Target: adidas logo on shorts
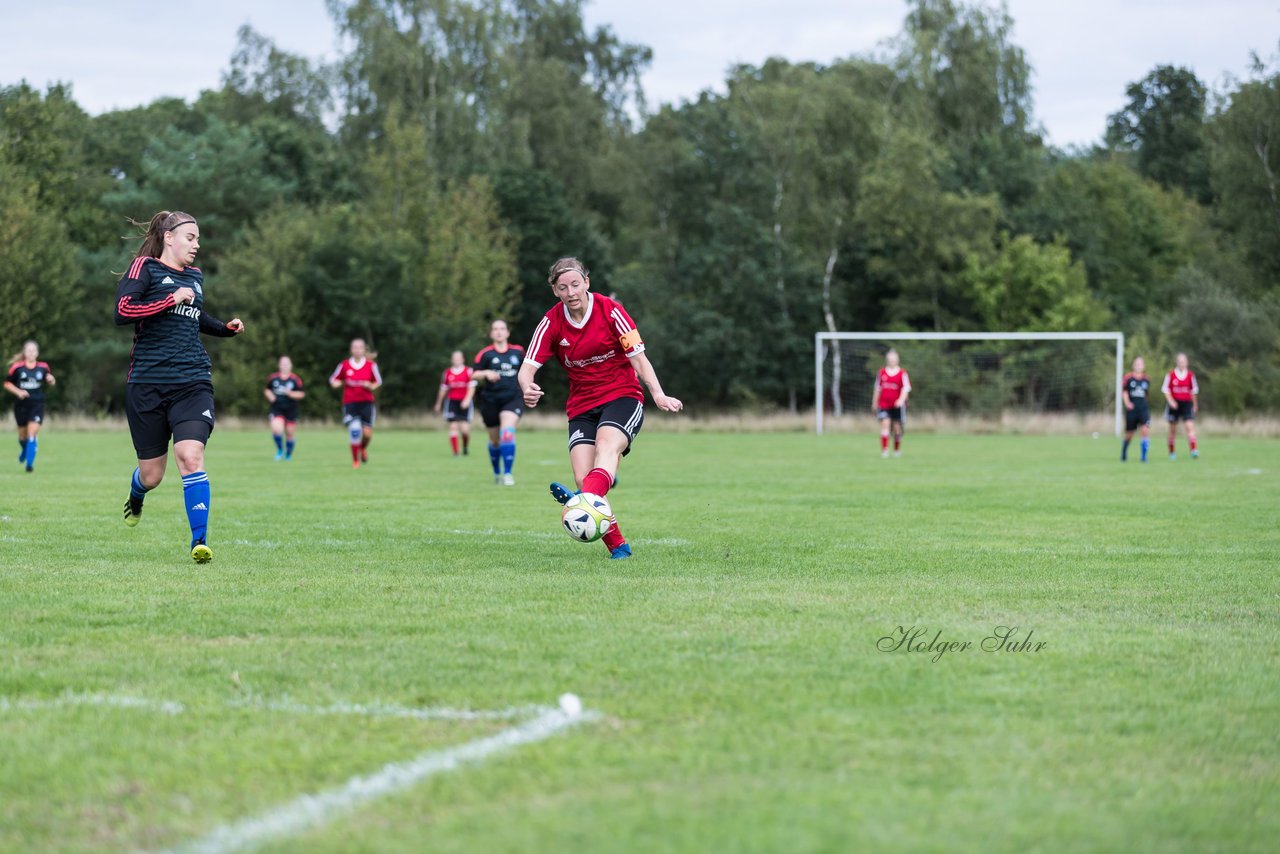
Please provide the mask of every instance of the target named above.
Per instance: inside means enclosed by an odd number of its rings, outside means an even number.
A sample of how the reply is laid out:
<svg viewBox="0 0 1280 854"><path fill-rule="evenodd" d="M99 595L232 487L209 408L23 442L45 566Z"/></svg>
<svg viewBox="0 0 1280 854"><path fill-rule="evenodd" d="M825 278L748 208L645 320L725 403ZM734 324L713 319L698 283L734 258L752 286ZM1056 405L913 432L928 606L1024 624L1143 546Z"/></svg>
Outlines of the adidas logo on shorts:
<svg viewBox="0 0 1280 854"><path fill-rule="evenodd" d="M210 410L207 409L201 414L205 417L212 419L214 417L213 416Z"/></svg>

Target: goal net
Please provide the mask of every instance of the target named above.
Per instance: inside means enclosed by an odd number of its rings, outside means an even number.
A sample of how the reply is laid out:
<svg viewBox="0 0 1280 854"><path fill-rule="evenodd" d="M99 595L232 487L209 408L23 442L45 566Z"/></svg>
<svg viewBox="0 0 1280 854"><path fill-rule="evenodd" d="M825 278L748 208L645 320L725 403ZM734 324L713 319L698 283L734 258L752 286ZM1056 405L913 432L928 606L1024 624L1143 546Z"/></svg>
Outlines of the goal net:
<svg viewBox="0 0 1280 854"><path fill-rule="evenodd" d="M820 332L815 335L816 432L873 418L873 388L888 349L896 350L913 386L907 406L911 417L941 422L985 424L1061 422L1121 432L1124 420L1120 384L1124 371L1124 334L1117 332L1024 333L938 333Z"/></svg>

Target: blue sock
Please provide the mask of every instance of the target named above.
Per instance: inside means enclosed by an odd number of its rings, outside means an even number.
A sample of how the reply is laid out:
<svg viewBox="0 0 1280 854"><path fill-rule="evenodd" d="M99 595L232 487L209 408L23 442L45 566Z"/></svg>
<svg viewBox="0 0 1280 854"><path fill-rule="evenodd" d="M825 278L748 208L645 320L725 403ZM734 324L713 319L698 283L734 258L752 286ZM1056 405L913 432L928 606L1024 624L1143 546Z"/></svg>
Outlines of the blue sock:
<svg viewBox="0 0 1280 854"><path fill-rule="evenodd" d="M1122 444L1122 448L1121 459L1123 461L1127 459L1127 454L1131 439L1125 439Z"/></svg>
<svg viewBox="0 0 1280 854"><path fill-rule="evenodd" d="M1144 437L1141 441L1141 460L1145 462L1147 460L1150 443L1149 438Z"/></svg>
<svg viewBox="0 0 1280 854"><path fill-rule="evenodd" d="M207 473L200 471L182 477L185 504L192 534L192 548L198 541L206 539L210 501L210 486Z"/></svg>
<svg viewBox="0 0 1280 854"><path fill-rule="evenodd" d="M273 434L273 439L278 452L283 451L283 437L278 434Z"/></svg>
<svg viewBox="0 0 1280 854"><path fill-rule="evenodd" d="M18 460L19 463L25 462L26 454L29 440L20 438L18 441L20 446L20 454Z"/></svg>
<svg viewBox="0 0 1280 854"><path fill-rule="evenodd" d="M504 429L501 433L501 440L499 448L505 474L510 474L513 468L516 451L515 434L515 428Z"/></svg>
<svg viewBox="0 0 1280 854"><path fill-rule="evenodd" d="M497 475L501 473L501 462L500 449L499 445L491 444L488 447L494 474Z"/></svg>
<svg viewBox="0 0 1280 854"><path fill-rule="evenodd" d="M26 450L26 464L29 469L34 465L38 448L38 441L36 438L32 438L27 441Z"/></svg>
<svg viewBox="0 0 1280 854"><path fill-rule="evenodd" d="M286 457L291 457L294 450L296 444L296 440L291 439L287 441L285 447L285 453Z"/></svg>
<svg viewBox="0 0 1280 854"><path fill-rule="evenodd" d="M150 490L142 484L140 477L140 469L136 468L131 479L131 486L130 490L132 498L141 500Z"/></svg>

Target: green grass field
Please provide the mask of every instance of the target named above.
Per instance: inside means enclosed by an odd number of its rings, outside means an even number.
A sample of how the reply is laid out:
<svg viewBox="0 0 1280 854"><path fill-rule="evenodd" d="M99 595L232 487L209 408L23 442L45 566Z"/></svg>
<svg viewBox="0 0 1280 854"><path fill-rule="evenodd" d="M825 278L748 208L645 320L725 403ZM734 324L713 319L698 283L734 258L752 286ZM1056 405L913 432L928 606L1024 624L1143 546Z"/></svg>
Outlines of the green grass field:
<svg viewBox="0 0 1280 854"><path fill-rule="evenodd" d="M207 461L213 485L212 565L191 565L176 470L149 499L141 526L127 530L119 520L132 462L125 433L58 433L55 422L42 438L37 472L26 476L11 457L0 470L0 851L163 850L394 763L491 735L513 724L293 712L271 702L491 709L552 704L567 690L603 715L542 740L436 776L261 846L266 851L728 851L977 850L1273 851L1280 824L1280 441L1208 439L1201 461L1177 460L1119 466L1113 439L909 436L903 459L881 460L874 436L644 434L611 499L637 556L617 563L561 534L545 482L568 474L561 432L522 432L515 489L492 486L486 453L453 460L441 433L382 432L368 467L352 472L340 430L304 433L295 462L273 463L266 433L215 433ZM942 654L876 648L901 625L975 646ZM1037 652L983 652L979 644L1003 625L1046 645ZM85 703L178 702L182 713Z"/></svg>

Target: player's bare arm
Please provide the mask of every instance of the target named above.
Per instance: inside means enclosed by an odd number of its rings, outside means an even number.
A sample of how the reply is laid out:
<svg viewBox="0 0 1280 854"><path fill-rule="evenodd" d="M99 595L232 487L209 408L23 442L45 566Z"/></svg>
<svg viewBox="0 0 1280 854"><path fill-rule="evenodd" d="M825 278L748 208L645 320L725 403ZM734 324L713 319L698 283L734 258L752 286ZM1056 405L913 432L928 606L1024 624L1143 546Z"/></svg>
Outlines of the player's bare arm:
<svg viewBox="0 0 1280 854"><path fill-rule="evenodd" d="M4 385L5 390L15 395L19 400L26 399L29 395L29 393L9 382L5 382Z"/></svg>
<svg viewBox="0 0 1280 854"><path fill-rule="evenodd" d="M674 413L682 410L684 404L679 399L666 395L647 356L643 352L631 358L632 364L645 387L649 390L651 396L656 406L661 410Z"/></svg>
<svg viewBox="0 0 1280 854"><path fill-rule="evenodd" d="M1122 392L1122 399L1124 407L1128 410L1132 410L1134 407L1127 390Z"/></svg>
<svg viewBox="0 0 1280 854"><path fill-rule="evenodd" d="M525 405L534 409L545 392L533 381L539 367L527 361L522 364L517 376L517 381L520 388Z"/></svg>
<svg viewBox="0 0 1280 854"><path fill-rule="evenodd" d="M277 401L277 396L273 393L271 389L267 388L268 389L264 389L264 395L269 402L273 404Z"/></svg>

